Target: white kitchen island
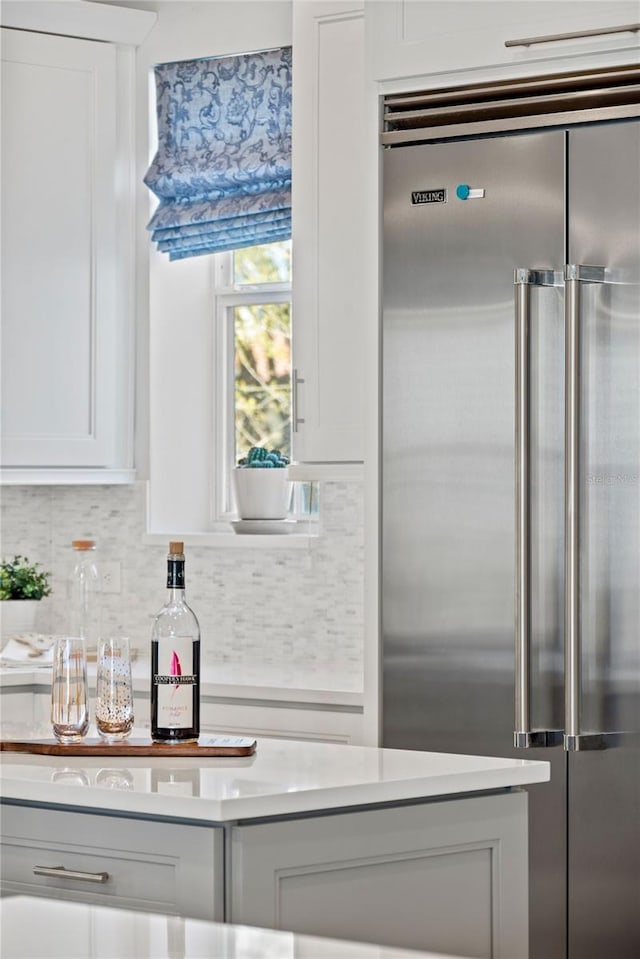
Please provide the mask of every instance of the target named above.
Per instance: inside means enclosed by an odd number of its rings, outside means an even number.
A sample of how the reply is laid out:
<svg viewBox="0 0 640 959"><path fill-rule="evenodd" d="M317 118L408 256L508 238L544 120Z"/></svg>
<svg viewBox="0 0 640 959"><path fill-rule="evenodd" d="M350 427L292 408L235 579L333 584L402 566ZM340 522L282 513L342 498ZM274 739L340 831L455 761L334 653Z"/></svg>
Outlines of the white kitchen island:
<svg viewBox="0 0 640 959"><path fill-rule="evenodd" d="M520 786L549 779L548 763L327 744L260 739L255 755L242 758L189 759L3 755L1 766L2 820L2 890L205 919L475 957L527 955L527 796Z"/></svg>

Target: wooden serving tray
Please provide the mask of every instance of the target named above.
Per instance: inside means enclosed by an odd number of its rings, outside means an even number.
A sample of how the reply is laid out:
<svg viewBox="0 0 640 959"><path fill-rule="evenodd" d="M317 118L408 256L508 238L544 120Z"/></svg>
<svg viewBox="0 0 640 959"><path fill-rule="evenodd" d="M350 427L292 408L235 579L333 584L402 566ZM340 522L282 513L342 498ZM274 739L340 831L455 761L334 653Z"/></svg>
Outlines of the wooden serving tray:
<svg viewBox="0 0 640 959"><path fill-rule="evenodd" d="M26 740L18 741L0 740L0 751L7 752L59 756L66 756L157 757L161 756L206 758L211 757L228 757L252 755L256 749L257 743L255 739L243 737L223 736L200 737L198 743L154 743L147 739L138 739L134 738L114 743L106 743L101 739L88 737L81 742L64 744L55 739Z"/></svg>

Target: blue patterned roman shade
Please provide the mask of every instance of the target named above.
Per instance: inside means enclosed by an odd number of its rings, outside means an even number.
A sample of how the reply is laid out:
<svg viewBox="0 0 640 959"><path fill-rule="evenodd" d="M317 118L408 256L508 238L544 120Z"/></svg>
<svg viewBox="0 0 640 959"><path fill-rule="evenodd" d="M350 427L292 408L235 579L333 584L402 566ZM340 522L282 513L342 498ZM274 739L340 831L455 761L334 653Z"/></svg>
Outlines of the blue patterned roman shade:
<svg viewBox="0 0 640 959"><path fill-rule="evenodd" d="M164 64L155 67L158 127L158 149L143 182L161 200L148 226L159 250L168 254L171 260L288 239L291 234L291 46L262 52Z"/></svg>

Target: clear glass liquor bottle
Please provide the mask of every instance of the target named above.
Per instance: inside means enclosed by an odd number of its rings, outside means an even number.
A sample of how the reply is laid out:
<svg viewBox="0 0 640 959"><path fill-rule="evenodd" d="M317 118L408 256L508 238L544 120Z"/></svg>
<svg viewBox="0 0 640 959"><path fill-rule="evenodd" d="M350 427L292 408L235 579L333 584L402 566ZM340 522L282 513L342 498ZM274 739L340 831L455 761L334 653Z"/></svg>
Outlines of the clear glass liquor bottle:
<svg viewBox="0 0 640 959"><path fill-rule="evenodd" d="M170 542L167 560L167 601L155 618L152 629L151 654L151 737L153 742L194 742L199 738L200 672L200 627L196 616L185 600L185 560L182 542Z"/></svg>

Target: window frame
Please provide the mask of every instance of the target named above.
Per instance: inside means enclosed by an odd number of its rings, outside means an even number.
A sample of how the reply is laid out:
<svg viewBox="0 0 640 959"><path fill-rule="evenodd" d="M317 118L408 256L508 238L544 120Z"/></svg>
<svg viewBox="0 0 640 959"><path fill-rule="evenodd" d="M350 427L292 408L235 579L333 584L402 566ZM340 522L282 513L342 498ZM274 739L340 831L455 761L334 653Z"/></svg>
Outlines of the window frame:
<svg viewBox="0 0 640 959"><path fill-rule="evenodd" d="M212 525L222 522L227 523L235 518L235 511L232 506L231 477L230 469L235 465L235 332L233 311L237 306L288 303L291 317L292 281L257 284L233 284L233 250L211 254L210 272L212 293L214 333L213 381L214 385L213 410L214 440L213 444L211 520Z"/></svg>

